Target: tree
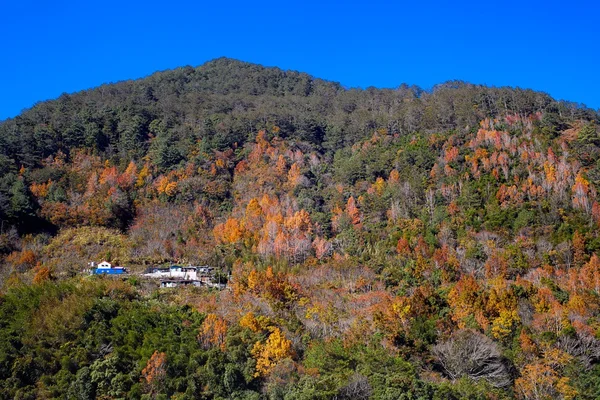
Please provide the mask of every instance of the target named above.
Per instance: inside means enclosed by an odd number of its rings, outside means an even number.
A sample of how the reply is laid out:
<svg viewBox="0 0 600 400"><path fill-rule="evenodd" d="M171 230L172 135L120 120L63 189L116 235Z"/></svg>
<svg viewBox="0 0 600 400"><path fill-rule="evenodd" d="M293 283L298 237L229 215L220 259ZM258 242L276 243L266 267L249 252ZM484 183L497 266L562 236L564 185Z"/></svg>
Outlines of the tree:
<svg viewBox="0 0 600 400"><path fill-rule="evenodd" d="M77 371L75 380L71 384L69 391L69 395L78 400L92 400L96 398L96 393L95 386L92 381L89 367L84 367Z"/></svg>
<svg viewBox="0 0 600 400"><path fill-rule="evenodd" d="M115 393L117 388L112 385L112 382L118 374L118 369L117 369L119 360L117 356L112 354L104 358L96 360L90 367L90 374L91 382L96 386L96 395L99 396L116 397L120 394Z"/></svg>
<svg viewBox="0 0 600 400"><path fill-rule="evenodd" d="M448 375L454 381L463 376L476 380L483 379L487 381L495 387L508 387L511 383L511 379L508 370L505 365L500 352L496 344L490 339L483 335L472 330L460 330L454 334L447 340L434 346L432 350L433 353Z"/></svg>
<svg viewBox="0 0 600 400"><path fill-rule="evenodd" d="M33 280L34 283L39 284L51 279L52 279L52 275L50 269L47 267L40 265L35 269L35 274Z"/></svg>
<svg viewBox="0 0 600 400"><path fill-rule="evenodd" d="M171 169L181 162L184 158L182 154L175 144L177 143L171 132L163 127L156 132L156 137L152 139L152 140L148 154L153 162L161 172L165 172ZM152 129L154 121L150 128Z"/></svg>
<svg viewBox="0 0 600 400"><path fill-rule="evenodd" d="M560 398L567 400L573 399L577 394L576 390L570 386L569 378L561 377L551 366L544 363L527 364L521 371L521 375L515 382L515 388L520 398L527 400L542 400Z"/></svg>
<svg viewBox="0 0 600 400"><path fill-rule="evenodd" d="M476 279L471 275L467 274L462 276L456 284L450 291L448 295L448 302L451 307L453 320L457 322L459 327L464 328L466 325L465 319L470 316L477 317L477 313L481 313L482 302L480 294L480 287Z"/></svg>
<svg viewBox="0 0 600 400"><path fill-rule="evenodd" d="M208 347L216 346L225 351L225 339L228 328L228 324L224 319L213 313L212 313L207 315L207 316L203 323L200 331L199 338L206 348L210 348Z"/></svg>
<svg viewBox="0 0 600 400"><path fill-rule="evenodd" d="M573 250L573 262L576 267L580 267L584 264L585 260L585 240L583 236L578 232L580 231L575 231L572 242Z"/></svg>
<svg viewBox="0 0 600 400"><path fill-rule="evenodd" d="M346 212L350 218L353 225L357 227L361 227L361 214L357 207L356 202L353 196L349 196L346 206Z"/></svg>
<svg viewBox="0 0 600 400"><path fill-rule="evenodd" d="M242 239L244 232L244 226L237 219L233 218L228 218L226 222L221 224L216 225L213 230L214 237L218 242L226 244L236 243Z"/></svg>
<svg viewBox="0 0 600 400"><path fill-rule="evenodd" d="M593 254L589 261L580 269L579 276L579 284L584 288L596 292L596 294L600 294L600 258L595 254Z"/></svg>
<svg viewBox="0 0 600 400"><path fill-rule="evenodd" d="M155 395L163 390L163 384L166 377L167 363L167 358L164 352L155 351L148 361L145 368L141 371L142 378L150 393L150 394Z"/></svg>
<svg viewBox="0 0 600 400"><path fill-rule="evenodd" d="M124 160L141 158L145 153L147 134L147 121L139 114L123 120L119 123L118 130L120 134L119 145L119 149L121 153L121 158Z"/></svg>
<svg viewBox="0 0 600 400"><path fill-rule="evenodd" d="M357 372L352 376L350 378L348 384L340 389L338 394L337 399L360 400L366 400L370 399L373 394L373 390L366 377Z"/></svg>
<svg viewBox="0 0 600 400"><path fill-rule="evenodd" d="M22 218L32 217L34 214L34 203L30 192L22 177L18 177L15 181L10 190L10 195L11 193L9 214L13 219L18 220Z"/></svg>
<svg viewBox="0 0 600 400"><path fill-rule="evenodd" d="M291 341L286 338L279 328L273 327L270 334L265 343L260 342L256 342L251 352L256 360L256 377L269 375L278 362L284 359L292 356Z"/></svg>

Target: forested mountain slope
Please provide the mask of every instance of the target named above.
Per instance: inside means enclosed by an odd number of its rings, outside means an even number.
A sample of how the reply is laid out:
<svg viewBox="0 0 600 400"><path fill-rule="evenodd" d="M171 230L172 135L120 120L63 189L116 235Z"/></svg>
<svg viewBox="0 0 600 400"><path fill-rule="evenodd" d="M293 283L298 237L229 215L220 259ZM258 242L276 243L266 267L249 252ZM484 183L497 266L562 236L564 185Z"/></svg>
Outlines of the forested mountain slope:
<svg viewBox="0 0 600 400"><path fill-rule="evenodd" d="M219 58L201 66L156 73L144 79L117 83L43 102L0 125L0 281L0 398L140 398L391 398L595 398L600 395L600 264L599 253L600 116L594 111L535 91L447 82L428 91L404 85L396 89L351 89L304 74ZM82 277L86 262L105 259L140 272L146 265L207 263L231 278L228 290L218 292L194 289L148 293L135 278L125 281Z"/></svg>

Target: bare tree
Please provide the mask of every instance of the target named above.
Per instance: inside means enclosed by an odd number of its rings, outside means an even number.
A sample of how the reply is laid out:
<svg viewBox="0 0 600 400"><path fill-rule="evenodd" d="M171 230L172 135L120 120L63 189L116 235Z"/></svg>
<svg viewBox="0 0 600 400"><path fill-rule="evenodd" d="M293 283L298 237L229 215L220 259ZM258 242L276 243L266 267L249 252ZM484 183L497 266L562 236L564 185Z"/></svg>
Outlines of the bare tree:
<svg viewBox="0 0 600 400"><path fill-rule="evenodd" d="M557 347L574 357L578 358L586 369L591 368L592 363L600 359L600 341L592 336L584 335L577 335L576 337L566 336L561 336L557 342Z"/></svg>
<svg viewBox="0 0 600 400"><path fill-rule="evenodd" d="M452 380L456 380L463 376L466 376L475 380L484 379L492 385L496 387L505 387L511 385L511 378L507 368L503 361L499 350L496 344L490 339L484 335L471 330L460 330L449 338L448 340L433 347L432 351L448 375Z"/></svg>
<svg viewBox="0 0 600 400"><path fill-rule="evenodd" d="M359 400L363 399L366 400L372 397L372 388L368 381L366 377L357 372L350 377L348 384L340 389L337 396L336 395L334 399L339 400L346 399Z"/></svg>

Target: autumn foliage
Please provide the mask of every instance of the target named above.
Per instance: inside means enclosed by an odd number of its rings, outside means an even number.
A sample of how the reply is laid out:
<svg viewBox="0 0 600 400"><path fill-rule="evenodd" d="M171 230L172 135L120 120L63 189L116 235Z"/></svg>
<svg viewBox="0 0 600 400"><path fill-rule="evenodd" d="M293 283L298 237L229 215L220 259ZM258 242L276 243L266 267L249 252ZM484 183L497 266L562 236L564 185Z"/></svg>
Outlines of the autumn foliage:
<svg viewBox="0 0 600 400"><path fill-rule="evenodd" d="M426 92L403 86L393 90L349 90L299 74L236 66L221 59L226 76L215 84L216 71L190 68L154 77L141 86L134 82L106 88L89 103L85 94L64 97L0 125L0 165L7 171L0 182L0 390L8 398L163 398L408 398L569 399L597 397L600 384L600 203L598 198L600 143L598 113L530 91L484 88L453 81ZM215 272L199 287L164 289L141 275L148 266L209 265ZM128 267L134 273L125 280L83 276L88 262L106 260ZM109 102L117 93L128 96L127 102Z"/></svg>
<svg viewBox="0 0 600 400"><path fill-rule="evenodd" d="M146 367L143 369L141 374L145 384L149 387L149 392L154 393L160 391L161 387L166 375L166 371L167 363L166 354L162 352L155 351L151 357L148 361Z"/></svg>

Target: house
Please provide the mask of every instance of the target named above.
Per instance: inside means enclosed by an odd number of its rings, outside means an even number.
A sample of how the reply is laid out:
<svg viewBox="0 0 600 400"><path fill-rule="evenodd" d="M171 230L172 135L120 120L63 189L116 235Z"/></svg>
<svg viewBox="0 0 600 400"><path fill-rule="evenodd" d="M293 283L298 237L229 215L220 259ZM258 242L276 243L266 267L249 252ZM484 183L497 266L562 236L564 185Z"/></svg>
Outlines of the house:
<svg viewBox="0 0 600 400"><path fill-rule="evenodd" d="M165 268L156 267L148 268L144 276L152 278L176 278L184 280L196 280L196 267L184 267L177 265L172 265L171 267Z"/></svg>
<svg viewBox="0 0 600 400"><path fill-rule="evenodd" d="M160 285L161 288L169 288L181 286L188 286L192 285L198 287L203 285L200 281L190 280L175 280L171 279L169 280L161 280Z"/></svg>
<svg viewBox="0 0 600 400"><path fill-rule="evenodd" d="M206 266L188 266L172 265L167 268L154 267L148 268L144 274L144 276L155 279L166 278L174 278L182 280L189 280L194 281L199 279L202 280L207 280L212 274L213 268Z"/></svg>
<svg viewBox="0 0 600 400"><path fill-rule="evenodd" d="M204 275L212 275L213 273L214 268L207 266L198 266L197 268L196 266L197 272L198 273Z"/></svg>
<svg viewBox="0 0 600 400"><path fill-rule="evenodd" d="M219 283L214 283L212 280L214 276L214 268L207 266L190 266L172 265L169 267L151 267L146 269L144 276L153 279L160 279L160 288L167 288L191 285L198 287L203 286L221 289L225 288L226 285Z"/></svg>
<svg viewBox="0 0 600 400"><path fill-rule="evenodd" d="M117 266L113 267L112 264L106 261L102 261L102 262L98 264L96 268L93 268L94 263L91 263L92 267L90 270L91 274L96 275L100 275L104 274L109 275L119 275L126 274L127 270L123 267L119 267Z"/></svg>
<svg viewBox="0 0 600 400"><path fill-rule="evenodd" d="M196 280L197 272L196 267L185 267L177 265L172 265L170 268L170 276L176 278L187 280Z"/></svg>
<svg viewBox="0 0 600 400"><path fill-rule="evenodd" d="M150 267L152 268L149 268L145 271L144 276L152 278L166 278L170 277L170 268Z"/></svg>

